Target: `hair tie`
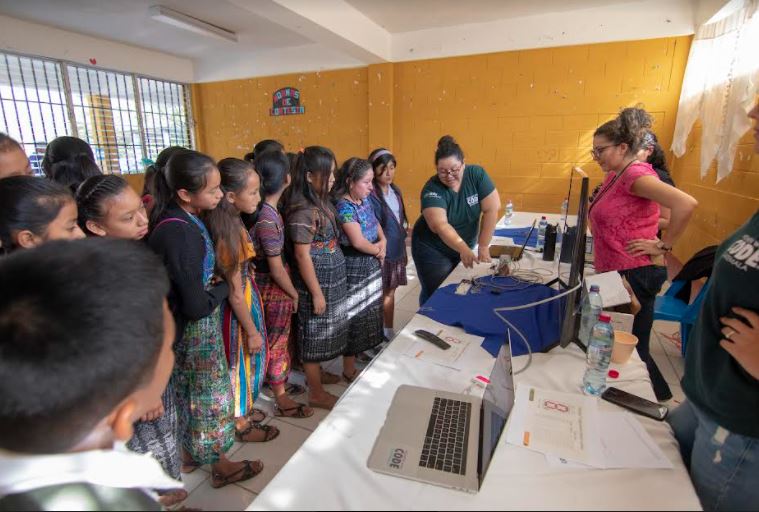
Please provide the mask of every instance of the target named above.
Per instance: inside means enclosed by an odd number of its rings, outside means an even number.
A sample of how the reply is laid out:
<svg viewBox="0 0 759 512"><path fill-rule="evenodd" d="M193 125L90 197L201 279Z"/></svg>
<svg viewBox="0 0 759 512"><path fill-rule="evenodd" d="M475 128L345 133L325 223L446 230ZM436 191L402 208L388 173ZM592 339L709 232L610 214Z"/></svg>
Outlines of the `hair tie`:
<svg viewBox="0 0 759 512"><path fill-rule="evenodd" d="M655 146L656 142L654 134L650 132L646 132L642 140L642 147L647 148L651 148Z"/></svg>
<svg viewBox="0 0 759 512"><path fill-rule="evenodd" d="M385 155L391 155L392 157L392 154L388 149L383 149L378 152L372 159L372 164L373 164L381 157Z"/></svg>
<svg viewBox="0 0 759 512"><path fill-rule="evenodd" d="M142 165L145 167L153 166L155 165L155 161L151 159L147 158L143 158L141 161Z"/></svg>

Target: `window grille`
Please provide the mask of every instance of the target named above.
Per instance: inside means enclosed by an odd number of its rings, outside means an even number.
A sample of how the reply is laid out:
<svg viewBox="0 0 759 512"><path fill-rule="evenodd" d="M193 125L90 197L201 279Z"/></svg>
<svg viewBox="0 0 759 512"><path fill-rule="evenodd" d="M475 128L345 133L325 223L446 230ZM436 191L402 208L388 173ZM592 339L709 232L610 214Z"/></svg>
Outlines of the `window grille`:
<svg viewBox="0 0 759 512"><path fill-rule="evenodd" d="M72 135L83 139L91 145L98 164L105 173L129 174L143 172L146 158L154 161L160 151L166 147L176 145L192 148L193 144L189 116L189 91L187 85L45 59L0 53L0 129L21 143L28 155L35 173L41 174L41 164L47 142L61 135Z"/></svg>

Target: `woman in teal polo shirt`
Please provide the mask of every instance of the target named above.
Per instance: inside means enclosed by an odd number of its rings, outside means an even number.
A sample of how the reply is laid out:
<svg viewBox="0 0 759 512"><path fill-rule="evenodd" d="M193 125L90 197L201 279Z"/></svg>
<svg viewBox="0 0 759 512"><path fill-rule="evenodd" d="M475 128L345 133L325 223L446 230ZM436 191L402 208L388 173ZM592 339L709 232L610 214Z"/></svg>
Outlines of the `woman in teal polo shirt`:
<svg viewBox="0 0 759 512"><path fill-rule="evenodd" d="M422 215L414 226L412 241L412 254L421 285L420 304L424 303L461 261L468 268L472 268L475 261L486 263L491 261L488 250L498 218L500 201L496 188L484 169L478 165L465 165L463 151L451 136L446 135L439 140L435 156L437 174L428 180L421 193ZM474 244L479 244L478 256L473 253Z"/></svg>

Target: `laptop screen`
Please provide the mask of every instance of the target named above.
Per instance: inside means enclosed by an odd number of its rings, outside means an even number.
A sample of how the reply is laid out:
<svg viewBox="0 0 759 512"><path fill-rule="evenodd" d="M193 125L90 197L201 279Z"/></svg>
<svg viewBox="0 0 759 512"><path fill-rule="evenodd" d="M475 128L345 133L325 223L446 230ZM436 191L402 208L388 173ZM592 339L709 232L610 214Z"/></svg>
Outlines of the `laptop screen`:
<svg viewBox="0 0 759 512"><path fill-rule="evenodd" d="M496 360L488 385L483 396L480 431L480 441L478 463L478 473L481 485L510 413L513 407L515 398L510 351L508 345L503 345Z"/></svg>

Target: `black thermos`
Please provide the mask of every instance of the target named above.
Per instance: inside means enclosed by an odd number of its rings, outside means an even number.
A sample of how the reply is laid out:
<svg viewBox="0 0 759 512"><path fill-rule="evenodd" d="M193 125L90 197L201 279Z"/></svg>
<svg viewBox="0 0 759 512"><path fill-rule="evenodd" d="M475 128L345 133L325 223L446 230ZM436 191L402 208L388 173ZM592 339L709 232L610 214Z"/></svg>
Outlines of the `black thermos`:
<svg viewBox="0 0 759 512"><path fill-rule="evenodd" d="M543 261L553 261L555 257L556 244L557 240L557 235L558 225L554 226L549 224L546 228L545 235L545 244L543 254Z"/></svg>

